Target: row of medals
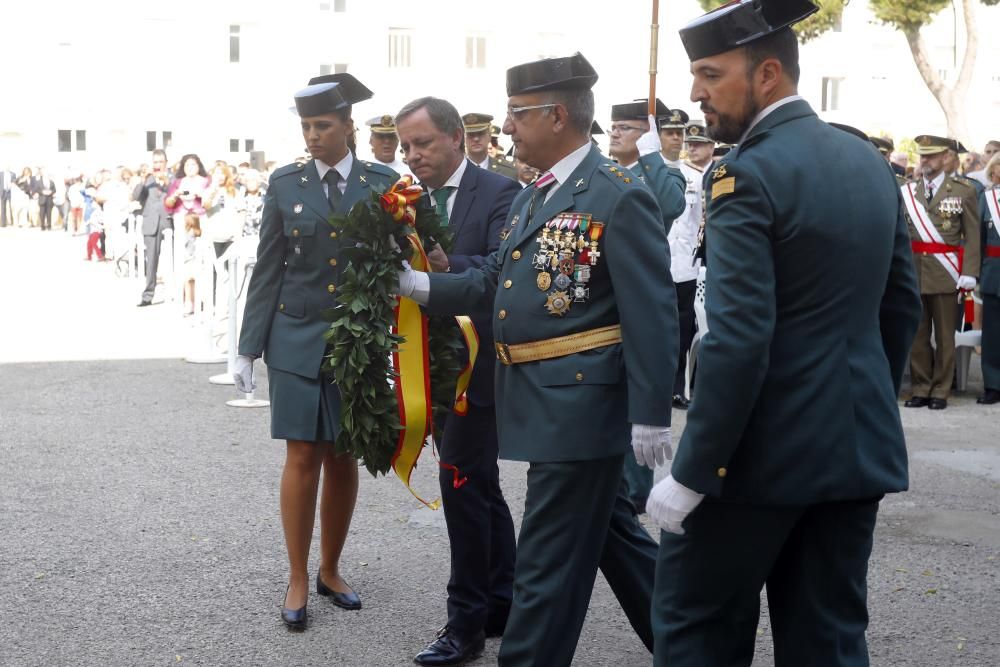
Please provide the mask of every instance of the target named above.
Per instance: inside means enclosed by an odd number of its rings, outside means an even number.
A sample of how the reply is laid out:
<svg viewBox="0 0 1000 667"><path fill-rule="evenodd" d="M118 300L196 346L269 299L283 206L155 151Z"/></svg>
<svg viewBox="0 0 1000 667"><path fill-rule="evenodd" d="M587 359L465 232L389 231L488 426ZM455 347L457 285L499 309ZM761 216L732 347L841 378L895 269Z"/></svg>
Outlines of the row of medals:
<svg viewBox="0 0 1000 667"><path fill-rule="evenodd" d="M952 218L960 216L962 212L962 201L960 197L946 197L940 203L938 207L938 213L945 218L941 225L942 231L949 231L952 227Z"/></svg>
<svg viewBox="0 0 1000 667"><path fill-rule="evenodd" d="M535 240L540 246L533 258L532 267L539 271L536 278L536 287L546 294L545 308L552 316L564 316L573 303L587 302L590 295L587 285L591 278L591 268L596 266L600 257L599 242L604 227L603 223L592 221L590 214L574 213L562 213L547 222Z"/></svg>

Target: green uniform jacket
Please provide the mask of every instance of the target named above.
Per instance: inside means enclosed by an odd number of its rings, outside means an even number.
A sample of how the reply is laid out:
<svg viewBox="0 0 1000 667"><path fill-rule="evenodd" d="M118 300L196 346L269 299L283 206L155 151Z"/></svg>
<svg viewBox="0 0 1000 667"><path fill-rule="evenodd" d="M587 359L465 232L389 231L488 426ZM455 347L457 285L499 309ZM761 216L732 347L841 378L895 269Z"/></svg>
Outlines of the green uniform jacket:
<svg viewBox="0 0 1000 667"><path fill-rule="evenodd" d="M638 164L629 169L651 189L658 202L665 231L669 235L672 224L686 209L686 202L685 195L687 184L685 177L680 170L666 165L659 153L654 153L640 158Z"/></svg>
<svg viewBox="0 0 1000 667"><path fill-rule="evenodd" d="M489 159L489 171L503 176L516 181L518 180L517 170L513 162L503 158L499 158L495 156L491 156Z"/></svg>
<svg viewBox="0 0 1000 667"><path fill-rule="evenodd" d="M992 219L989 208L986 204L986 197L1000 201L1000 186L996 186L984 192L980 200L980 206L982 222L982 267L980 277L980 290L981 294L1000 297L1000 257L989 258L985 249L990 246L1000 247L1000 229L998 229L998 222Z"/></svg>
<svg viewBox="0 0 1000 667"><path fill-rule="evenodd" d="M946 176L929 204L926 200L924 178L918 178L915 183L916 199L922 204L935 228L947 245L965 245L961 275L978 277L980 265L981 226L977 191L968 179ZM957 292L956 282L933 254L914 253L914 263L921 294L944 294ZM947 217L941 214L940 207L943 200L949 197L958 197L961 201L961 213L956 216ZM912 221L906 214L911 241L922 241ZM904 186L903 196L908 195Z"/></svg>
<svg viewBox="0 0 1000 667"><path fill-rule="evenodd" d="M261 222L257 261L249 286L239 344L239 354L256 358L262 355L268 366L310 378L318 378L326 345L323 335L330 323L321 316L321 311L334 306L343 263L338 260L343 241L327 222L333 213L313 161L282 166L272 174L266 193ZM337 213L344 214L357 202L369 196L373 186L390 187L397 179L396 173L381 164L362 161L356 157Z"/></svg>
<svg viewBox="0 0 1000 667"><path fill-rule="evenodd" d="M890 168L872 145L822 122L803 100L782 105L759 122L743 143L710 171L706 192L708 269L705 301L709 329L699 348L697 385L685 428L672 465L672 475L688 488L728 501L765 504L803 504L870 497L907 488L907 456L896 396L921 311L901 196Z"/></svg>
<svg viewBox="0 0 1000 667"><path fill-rule="evenodd" d="M493 328L495 341L512 344L542 340L621 323L623 343L546 360L496 367L496 407L501 458L539 462L581 461L620 455L630 450L630 424L670 425L672 385L677 363L678 335L676 297L669 269L669 249L658 205L646 186L592 148L580 165L528 221L528 209L535 187L524 188L511 205L507 237L481 268L458 274L430 274L429 311L442 314L466 313L482 302L493 302ZM588 213L606 225L599 244L601 255L589 282L590 300L574 304L563 317L551 315L546 308L547 292L535 284L539 271L532 267L532 258L539 246L536 240L545 222L564 212Z"/></svg>

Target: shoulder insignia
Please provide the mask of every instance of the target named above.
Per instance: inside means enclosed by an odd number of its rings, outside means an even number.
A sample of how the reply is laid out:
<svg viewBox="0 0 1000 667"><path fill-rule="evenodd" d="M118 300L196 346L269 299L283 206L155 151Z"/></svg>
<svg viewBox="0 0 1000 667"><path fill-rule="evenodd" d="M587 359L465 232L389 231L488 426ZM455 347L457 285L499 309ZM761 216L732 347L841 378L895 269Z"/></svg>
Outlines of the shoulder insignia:
<svg viewBox="0 0 1000 667"><path fill-rule="evenodd" d="M735 177L730 176L713 182L711 197L713 201L718 197L735 192Z"/></svg>
<svg viewBox="0 0 1000 667"><path fill-rule="evenodd" d="M713 179L717 180L723 178L727 173L726 164L722 164L717 168L712 171ZM713 196L714 199L714 193Z"/></svg>
<svg viewBox="0 0 1000 667"><path fill-rule="evenodd" d="M271 177L273 179L280 178L287 175L299 173L307 163L303 162L296 162L280 167L274 171Z"/></svg>

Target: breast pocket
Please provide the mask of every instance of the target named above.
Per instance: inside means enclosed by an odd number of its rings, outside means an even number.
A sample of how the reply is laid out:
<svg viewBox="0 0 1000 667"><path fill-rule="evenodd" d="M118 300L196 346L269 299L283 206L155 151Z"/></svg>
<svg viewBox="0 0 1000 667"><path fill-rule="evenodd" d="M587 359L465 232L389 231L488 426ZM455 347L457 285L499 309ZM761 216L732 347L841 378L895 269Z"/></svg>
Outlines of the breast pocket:
<svg viewBox="0 0 1000 667"><path fill-rule="evenodd" d="M290 267L296 267L301 266L306 262L306 258L315 243L316 221L308 219L284 221L284 232L287 239L287 247L286 264Z"/></svg>
<svg viewBox="0 0 1000 667"><path fill-rule="evenodd" d="M620 382L623 371L621 359L620 344L608 347L538 362L537 374L539 385L547 387L582 385L614 385Z"/></svg>

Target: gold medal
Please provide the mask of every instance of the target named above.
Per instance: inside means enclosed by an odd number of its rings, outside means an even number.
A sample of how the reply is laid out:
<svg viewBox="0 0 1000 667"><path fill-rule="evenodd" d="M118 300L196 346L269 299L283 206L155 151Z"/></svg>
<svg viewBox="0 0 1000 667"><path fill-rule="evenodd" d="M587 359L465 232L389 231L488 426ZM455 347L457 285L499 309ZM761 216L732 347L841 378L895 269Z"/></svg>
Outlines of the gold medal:
<svg viewBox="0 0 1000 667"><path fill-rule="evenodd" d="M946 219L941 223L941 228L943 231L947 231L951 230L952 226L951 220L950 219Z"/></svg>
<svg viewBox="0 0 1000 667"><path fill-rule="evenodd" d="M547 291L551 285L551 277L549 273L543 271L538 274L536 278L536 285L540 291Z"/></svg>
<svg viewBox="0 0 1000 667"><path fill-rule="evenodd" d="M571 302L569 295L563 291L556 291L548 294L545 307L551 315L562 316L570 309Z"/></svg>

